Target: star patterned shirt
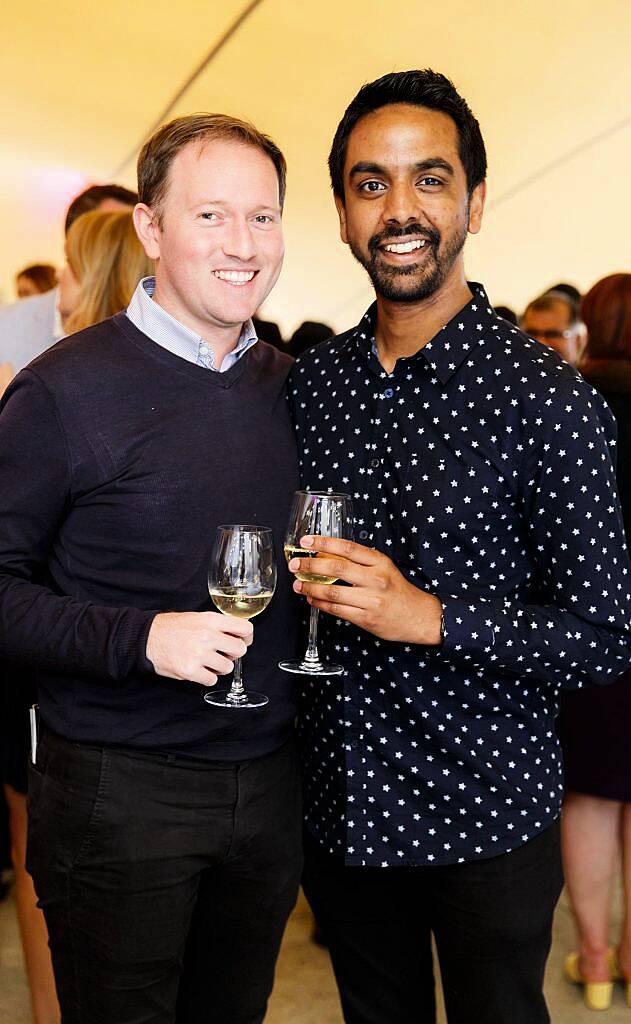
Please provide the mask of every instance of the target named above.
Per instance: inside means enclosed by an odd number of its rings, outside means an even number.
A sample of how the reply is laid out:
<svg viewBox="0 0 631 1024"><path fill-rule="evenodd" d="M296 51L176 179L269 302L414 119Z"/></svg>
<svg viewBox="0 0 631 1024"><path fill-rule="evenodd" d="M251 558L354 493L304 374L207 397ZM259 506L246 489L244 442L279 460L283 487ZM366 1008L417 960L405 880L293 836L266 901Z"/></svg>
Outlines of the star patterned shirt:
<svg viewBox="0 0 631 1024"><path fill-rule="evenodd" d="M615 481L615 421L601 396L552 350L529 338L494 313L481 285L469 284L474 298L413 357L398 360L391 375L381 367L374 345L374 305L356 328L302 355L291 373L290 392L301 455L302 487L351 493L355 506L355 540L387 553L410 582L440 598L444 611L444 641L438 648L387 642L332 616L321 616L321 647L344 664L344 675L305 681L300 727L303 754L307 826L318 843L353 866L440 865L498 856L528 841L558 818L562 793L562 764L554 727L560 687L612 682L631 662L631 575Z"/></svg>

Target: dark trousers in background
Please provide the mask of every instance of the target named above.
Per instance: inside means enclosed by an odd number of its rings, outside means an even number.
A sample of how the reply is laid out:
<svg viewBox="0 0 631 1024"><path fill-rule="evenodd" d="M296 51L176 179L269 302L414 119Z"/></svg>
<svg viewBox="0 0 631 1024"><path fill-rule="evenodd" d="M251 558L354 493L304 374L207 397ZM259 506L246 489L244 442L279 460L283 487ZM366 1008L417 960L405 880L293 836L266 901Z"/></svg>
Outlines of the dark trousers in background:
<svg viewBox="0 0 631 1024"><path fill-rule="evenodd" d="M48 926L63 1024L258 1024L263 1021L284 926L296 899L301 867L301 836L299 775L293 741L271 755L238 764L219 764L73 744L48 733L43 736L29 782L29 830L28 863Z"/></svg>
<svg viewBox="0 0 631 1024"><path fill-rule="evenodd" d="M340 859L329 856L308 836L305 843L304 890L329 946L347 1024L434 1024L436 1014L431 941L433 932L438 953L449 1024L545 1024L550 1020L542 991L544 970L550 946L553 913L563 884L558 823L523 846L497 858L444 867L392 868L345 867Z"/></svg>

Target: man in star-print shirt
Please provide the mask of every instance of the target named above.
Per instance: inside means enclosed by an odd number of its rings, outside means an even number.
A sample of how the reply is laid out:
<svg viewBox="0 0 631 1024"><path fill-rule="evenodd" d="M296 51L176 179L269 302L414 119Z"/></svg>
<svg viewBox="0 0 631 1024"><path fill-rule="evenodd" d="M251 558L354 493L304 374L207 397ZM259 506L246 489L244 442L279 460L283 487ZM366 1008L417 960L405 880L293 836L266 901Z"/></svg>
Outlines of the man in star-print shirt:
<svg viewBox="0 0 631 1024"><path fill-rule="evenodd" d="M305 889L329 942L346 1020L352 1024L426 1024L435 1020L431 932L436 939L449 1024L538 1024L550 1020L541 987L561 882L558 821L562 791L562 769L554 727L560 687L612 682L631 662L631 577L615 483L615 421L601 397L560 357L495 315L481 285L466 282L462 251L467 234L480 231L485 195L486 157L478 122L450 82L432 71L391 74L362 88L345 113L332 143L330 169L343 240L371 277L377 299L357 327L307 353L296 363L290 384L305 488L350 493L355 501L355 543L305 537L322 561L318 572L342 582L329 587L296 580L293 588L324 612L322 640L344 667L344 675L306 680L301 721L307 823ZM294 559L289 569L309 572L310 559Z"/></svg>

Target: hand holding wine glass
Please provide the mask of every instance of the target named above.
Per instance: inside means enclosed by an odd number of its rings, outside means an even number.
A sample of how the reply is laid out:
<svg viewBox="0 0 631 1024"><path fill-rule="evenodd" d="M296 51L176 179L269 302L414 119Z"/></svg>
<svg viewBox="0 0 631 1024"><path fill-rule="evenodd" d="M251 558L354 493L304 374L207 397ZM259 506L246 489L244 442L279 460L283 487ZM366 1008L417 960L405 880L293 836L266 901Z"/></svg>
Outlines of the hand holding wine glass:
<svg viewBox="0 0 631 1024"><path fill-rule="evenodd" d="M212 554L208 577L209 592L214 604L222 614L244 619L251 619L263 611L272 599L276 584L276 568L272 532L270 528L246 525L231 525L218 528ZM245 692L241 672L241 659L237 658L234 663L234 674L230 690L208 692L203 699L214 706L234 708L250 708L261 707L268 703L268 698L263 693Z"/></svg>
<svg viewBox="0 0 631 1024"><path fill-rule="evenodd" d="M301 547L301 538L310 535L352 540L353 524L352 500L348 495L301 491L295 494L289 521L284 549L288 563L294 558L311 560L307 572L303 564L302 571L296 573L297 578L305 582L329 585L336 581L336 576L317 573L317 551ZM312 606L310 614L309 639L305 657L299 662L281 662L279 667L285 671L299 674L318 675L330 675L343 673L343 666L320 659L317 641L318 609Z"/></svg>
<svg viewBox="0 0 631 1024"><path fill-rule="evenodd" d="M219 675L231 674L234 660L244 655L252 639L253 630L249 622L209 612L166 612L157 614L153 620L147 639L146 654L157 675L173 679L191 681L210 687L216 683Z"/></svg>

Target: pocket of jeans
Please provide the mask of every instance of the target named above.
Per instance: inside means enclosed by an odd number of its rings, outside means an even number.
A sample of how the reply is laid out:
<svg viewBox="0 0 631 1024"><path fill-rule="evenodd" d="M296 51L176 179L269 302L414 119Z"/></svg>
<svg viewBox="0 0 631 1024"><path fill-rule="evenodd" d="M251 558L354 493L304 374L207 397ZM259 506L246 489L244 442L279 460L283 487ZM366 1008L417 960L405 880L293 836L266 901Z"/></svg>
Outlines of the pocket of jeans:
<svg viewBox="0 0 631 1024"><path fill-rule="evenodd" d="M67 891L68 876L87 857L96 837L105 802L109 776L109 756L106 751L75 751L70 746L62 751L54 751L45 761L42 772L29 768L29 780L33 789L29 796L29 813L27 855L27 866L34 879L39 898L45 903L63 900Z"/></svg>

